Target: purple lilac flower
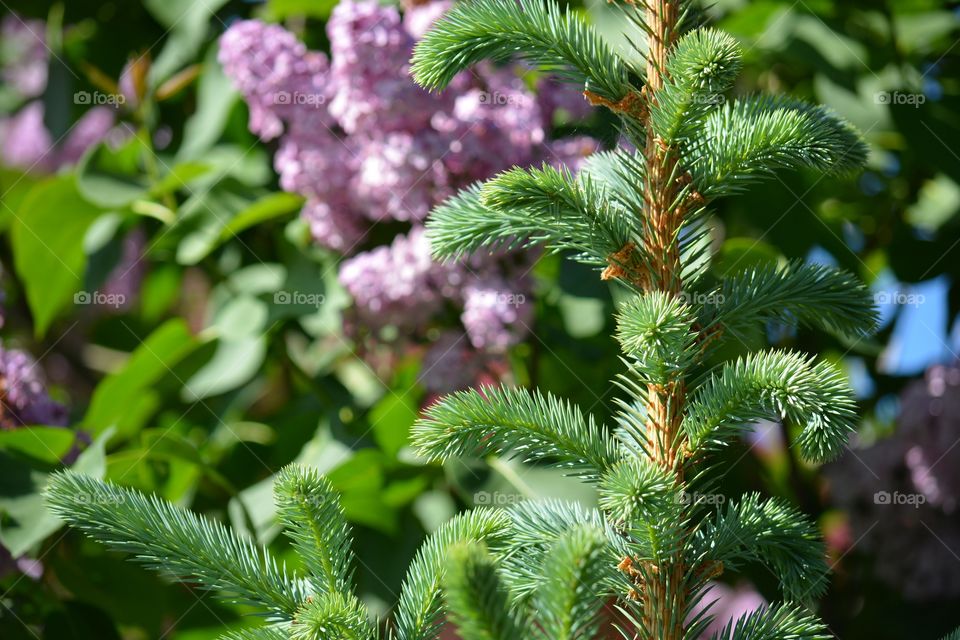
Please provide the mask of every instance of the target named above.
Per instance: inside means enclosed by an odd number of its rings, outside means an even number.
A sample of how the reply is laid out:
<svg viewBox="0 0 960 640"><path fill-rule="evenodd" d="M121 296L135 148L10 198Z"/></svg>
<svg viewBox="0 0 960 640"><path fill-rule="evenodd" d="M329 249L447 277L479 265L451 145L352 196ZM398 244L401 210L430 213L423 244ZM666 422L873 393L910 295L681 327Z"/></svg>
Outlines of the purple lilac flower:
<svg viewBox="0 0 960 640"><path fill-rule="evenodd" d="M448 1L409 4L404 13L373 1L345 1L336 6L327 26L331 52L329 66L322 54L307 51L294 35L277 26L248 21L235 24L221 38L220 61L249 106L251 130L265 139L280 138L274 161L283 189L303 195L308 200L302 212L317 243L348 255L365 242L367 230L378 223L398 221L412 224L412 229L389 244L365 251L343 262L339 278L354 298L357 319L373 330L393 324L406 329L405 336L420 336L439 313L451 306L460 311L470 350L501 351L522 336L530 307L500 304L500 297L529 293L520 272L529 265L511 255L475 256L462 265L447 266L434 263L420 224L429 211L457 190L510 167L545 162L577 164L597 146L584 136L557 143L553 150L544 146L556 112L583 114L572 105L584 100L574 90L556 83L541 83L543 93L564 92L571 95L535 95L521 76L526 71L521 65L481 65L456 77L447 90L438 95L421 90L409 76L409 58L416 39L450 6ZM318 99L278 104L274 96L291 94L308 86Z"/></svg>
<svg viewBox="0 0 960 640"><path fill-rule="evenodd" d="M346 132L371 131L385 132L406 130L415 132L428 124L431 115L445 98L431 95L416 85L409 76L409 61L414 43L413 37L405 30L399 12L393 7L382 6L375 2L348 2L340 2L333 11L327 26L332 56L330 86L334 89L329 110Z"/></svg>
<svg viewBox="0 0 960 640"><path fill-rule="evenodd" d="M312 235L322 245L341 252L350 253L361 240L365 232L355 216L349 210L333 206L324 200L312 199L306 202L301 212L301 216L307 221Z"/></svg>
<svg viewBox="0 0 960 640"><path fill-rule="evenodd" d="M53 141L43 122L44 110L42 102L34 101L25 106L13 116L0 120L0 158L6 165L27 170L34 169L49 170L55 163L50 155L53 145Z"/></svg>
<svg viewBox="0 0 960 640"><path fill-rule="evenodd" d="M362 319L368 324L374 326L394 325L405 328L415 327L426 321L438 311L444 302L435 284L441 271L451 268L431 261L428 241L422 228L416 228L407 235L397 236L391 245L381 246L345 261L341 266L340 279L354 299Z"/></svg>
<svg viewBox="0 0 960 640"><path fill-rule="evenodd" d="M350 207L346 187L354 174L354 166L356 162L356 152L348 146L351 142L347 140L342 140L326 129L308 136L289 135L282 138L273 163L280 177L280 183L285 190L313 198L319 198L329 201L340 200L337 204L346 208Z"/></svg>
<svg viewBox="0 0 960 640"><path fill-rule="evenodd" d="M48 53L45 41L46 24L40 20L24 20L14 14L10 14L5 17L0 25L0 59L4 63L0 76L4 83L12 87L21 97L26 99L38 97L44 92L47 83Z"/></svg>
<svg viewBox="0 0 960 640"><path fill-rule="evenodd" d="M589 102L585 100L583 95L561 84L559 80L549 77L542 77L537 86L537 99L546 122L551 124L558 120L566 122L583 120L591 116L592 108Z"/></svg>
<svg viewBox="0 0 960 640"><path fill-rule="evenodd" d="M403 19L404 28L415 40L423 37L437 19L452 7L453 3L447 0L438 0L440 1L426 2L409 1L403 3L405 9Z"/></svg>
<svg viewBox="0 0 960 640"><path fill-rule="evenodd" d="M106 138L113 129L116 121L115 111L111 107L99 106L87 111L73 126L57 153L56 162L58 166L62 166L77 163L88 149Z"/></svg>
<svg viewBox="0 0 960 640"><path fill-rule="evenodd" d="M550 153L546 161L557 167L566 167L573 171L577 171L582 168L588 157L600 150L600 143L595 139L588 136L574 136L549 143L548 148Z"/></svg>
<svg viewBox="0 0 960 640"><path fill-rule="evenodd" d="M56 145L44 123L44 107L42 102L35 101L28 104L11 117L0 119L0 162L8 166L36 172L48 172L77 162L90 147L98 143L114 131L115 117L113 109L108 107L95 107L87 111L74 125L60 145Z"/></svg>
<svg viewBox="0 0 960 640"><path fill-rule="evenodd" d="M44 106L41 100L33 100L20 108L15 114L0 118L0 164L36 172L49 172L77 161L89 147L103 139L114 125L114 111L107 107L93 107L82 116L67 135L62 145L57 145L44 123ZM46 24L39 20L24 20L12 14L5 17L0 25L0 79L24 99L31 99L42 95L46 88L49 55L45 42Z"/></svg>
<svg viewBox="0 0 960 640"><path fill-rule="evenodd" d="M473 384L484 368L485 362L484 354L473 349L467 336L462 332L451 330L443 333L430 345L423 357L419 377L419 381L430 394L443 394L466 388Z"/></svg>
<svg viewBox="0 0 960 640"><path fill-rule="evenodd" d="M326 56L320 53L307 51L306 46L291 33L280 26L250 20L238 22L226 31L220 41L219 60L227 74L244 97L250 112L250 130L265 140L276 138L282 133L284 120L294 116L310 99L317 103L325 102L324 84L328 66Z"/></svg>
<svg viewBox="0 0 960 640"><path fill-rule="evenodd" d="M147 240L146 235L142 229L138 227L126 234L123 239L120 259L108 275L103 285L103 291L106 300L110 301L113 310L121 310L128 309L137 299L146 270L147 265L145 255L147 247Z"/></svg>
<svg viewBox="0 0 960 640"><path fill-rule="evenodd" d="M30 355L20 350L0 348L0 398L2 402L0 409L0 429L11 429L22 426L32 425L65 426L67 418L65 408L51 399L47 392L46 385L39 367Z"/></svg>
<svg viewBox="0 0 960 640"><path fill-rule="evenodd" d="M475 348L494 352L502 352L517 341L519 337L525 334L532 317L532 303L529 299L526 287L518 286L517 282L510 283L500 277L477 279L464 286L464 304L461 319L471 343Z"/></svg>
<svg viewBox="0 0 960 640"><path fill-rule="evenodd" d="M701 638L710 638L722 632L727 624L766 606L768 602L749 584L740 584L734 587L718 582L711 582L705 587L702 598L692 607L691 618L708 609L708 614L714 618L701 635Z"/></svg>
<svg viewBox="0 0 960 640"><path fill-rule="evenodd" d="M21 574L35 581L39 581L43 573L43 564L38 560L32 559L26 556L21 556L18 558L14 558L6 547L0 544L0 580L12 574Z"/></svg>
<svg viewBox="0 0 960 640"><path fill-rule="evenodd" d="M437 133L427 130L420 134L401 132L388 133L365 141L358 153L358 165L352 188L361 211L369 218L375 221L391 219L406 221L418 221L424 219L437 201L450 192L446 187L447 173L441 161L447 141Z"/></svg>
<svg viewBox="0 0 960 640"><path fill-rule="evenodd" d="M888 584L898 587L908 599L919 601L960 597L960 568L953 549L960 548L960 520L957 516L960 496L960 448L955 445L960 439L960 366L934 366L919 380L908 386L901 395L901 408L895 432L866 448L857 449L826 469L833 501L847 512L857 550L872 555L876 576Z"/></svg>
<svg viewBox="0 0 960 640"><path fill-rule="evenodd" d="M443 160L449 172L460 179L456 183L463 186L515 165L528 165L538 160L536 149L545 139L542 117L534 95L522 85L518 77L516 83L504 81L505 70L496 70L487 88L471 88L456 97L452 111L437 113L432 121L433 126L451 139L450 150Z"/></svg>

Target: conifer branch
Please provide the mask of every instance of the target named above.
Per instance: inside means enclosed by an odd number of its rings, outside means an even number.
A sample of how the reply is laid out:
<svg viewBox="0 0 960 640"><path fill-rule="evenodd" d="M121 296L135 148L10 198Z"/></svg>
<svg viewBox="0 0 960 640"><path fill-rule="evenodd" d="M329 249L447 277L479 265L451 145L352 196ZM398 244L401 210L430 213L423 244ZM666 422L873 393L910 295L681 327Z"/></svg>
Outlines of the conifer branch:
<svg viewBox="0 0 960 640"><path fill-rule="evenodd" d="M703 197L713 198L740 192L749 184L772 174L775 170L807 167L829 174L845 174L861 168L866 159L868 149L852 126L824 107L811 105L791 98L763 96L737 100L726 104L712 113L703 121L701 134L687 145L683 153L683 161Z"/></svg>
<svg viewBox="0 0 960 640"><path fill-rule="evenodd" d="M599 507L611 516L616 523L631 526L648 526L662 519L662 514L677 512L677 505L681 505L681 493L670 473L646 460L641 458L621 461L602 477L600 484Z"/></svg>
<svg viewBox="0 0 960 640"><path fill-rule="evenodd" d="M605 429L598 426L591 417L585 418L579 408L548 394L507 387L486 387L481 390L465 390L447 396L427 409L424 416L413 426L412 442L424 455L436 461L458 456L515 455L527 460L549 460L586 478L592 478L620 458L616 441Z"/></svg>
<svg viewBox="0 0 960 640"><path fill-rule="evenodd" d="M368 620L366 609L354 595L347 596L333 591L308 600L297 612L294 622L290 625L291 631L290 640L373 640L377 634Z"/></svg>
<svg viewBox="0 0 960 640"><path fill-rule="evenodd" d="M289 631L278 626L267 626L265 627L236 631L220 636L217 640L290 640Z"/></svg>
<svg viewBox="0 0 960 640"><path fill-rule="evenodd" d="M338 496L328 480L313 469L296 465L286 467L279 473L274 487L278 516L287 536L291 539L320 593L337 593L351 590L351 566L352 558L350 530L346 522Z"/></svg>
<svg viewBox="0 0 960 640"><path fill-rule="evenodd" d="M684 512L684 494L677 484L675 474L646 459L641 458L622 461L604 475L600 483L600 508L609 515L617 525L629 533L634 544L631 550L632 557L645 560L669 560L681 547L687 521Z"/></svg>
<svg viewBox="0 0 960 640"><path fill-rule="evenodd" d="M693 363L698 353L696 346L697 336L693 331L694 319L691 310L680 298L661 292L651 292L637 296L621 307L618 319L616 336L623 350L632 360L636 370L650 383L666 385L682 377Z"/></svg>
<svg viewBox="0 0 960 640"><path fill-rule="evenodd" d="M543 575L540 569L545 565L553 547L573 529L579 526L586 526L603 532L605 541L602 552L608 565L613 566L628 554L628 547L624 538L608 523L600 512L594 509L586 509L577 503L554 500L523 501L506 511L510 524L509 532L501 541L498 548L502 561L502 571L517 602L527 602L543 584ZM612 586L596 595L600 597L615 594L616 590Z"/></svg>
<svg viewBox="0 0 960 640"><path fill-rule="evenodd" d="M711 636L712 640L832 640L827 627L812 614L798 606L784 604L761 609L742 616L737 620L729 622L721 631Z"/></svg>
<svg viewBox="0 0 960 640"><path fill-rule="evenodd" d="M833 458L839 453L855 426L856 405L853 393L842 373L828 362L817 363L801 354L784 351L768 351L755 353L726 364L696 391L687 408L683 426L689 438L691 451L706 445L722 446L745 425L763 419L775 420L787 418L804 427L795 443L805 459L818 462Z"/></svg>
<svg viewBox="0 0 960 640"><path fill-rule="evenodd" d="M876 329L878 318L872 295L866 286L847 272L829 266L792 262L785 266L767 265L752 268L724 279L717 289L705 295L708 299L717 301L710 323L735 335L769 320L815 327L854 339L868 335Z"/></svg>
<svg viewBox="0 0 960 640"><path fill-rule="evenodd" d="M717 510L715 519L704 524L696 533L692 546L694 561L698 564L719 562L725 567L734 569L746 562L763 564L775 573L785 594L791 599L802 600L822 596L828 585L828 570L825 548L816 525L793 506L779 499L762 500L758 494L748 494L738 501L729 501L724 509Z"/></svg>
<svg viewBox="0 0 960 640"><path fill-rule="evenodd" d="M532 602L539 626L537 635L545 640L588 640L595 637L599 626L599 615L603 604L602 593L612 574L612 565L607 554L607 540L602 530L592 525L577 525L559 538L551 547L545 558L542 583Z"/></svg>
<svg viewBox="0 0 960 640"><path fill-rule="evenodd" d="M459 72L485 59L500 60L517 56L541 68L614 102L619 101L631 91L627 64L616 55L594 29L575 13L561 10L556 3L542 0L474 0L457 4L443 16L417 45L412 58L412 75L421 86L434 90L444 88Z"/></svg>
<svg viewBox="0 0 960 640"><path fill-rule="evenodd" d="M444 590L451 619L456 624L458 636L464 640L514 640L527 636L526 622L509 607L508 594L499 576L494 560L480 542L463 542L449 548L446 572L443 577Z"/></svg>
<svg viewBox="0 0 960 640"><path fill-rule="evenodd" d="M643 208L645 188L646 161L641 152L619 149L608 151L600 151L588 157L584 162L578 176L582 180L587 179L603 187L603 196L614 200L627 219L631 221L631 227L638 226L640 218L638 214Z"/></svg>
<svg viewBox="0 0 960 640"><path fill-rule="evenodd" d="M133 554L137 560L162 573L181 579L194 579L203 588L220 592L222 597L230 601L261 606L269 610L272 618L291 621L297 609L309 594L301 581L294 578L264 548L240 537L220 523L209 520L154 496L147 496L138 491L119 487L78 473L67 471L54 474L45 495L52 511L67 522L116 550Z"/></svg>
<svg viewBox="0 0 960 640"><path fill-rule="evenodd" d="M827 580L822 545L814 525L786 503L750 495L713 513L684 500L690 487L711 486L702 454L729 441L747 422L784 418L803 426L796 443L804 457L818 462L838 453L855 422L854 397L838 369L799 354L776 351L751 354L703 374L705 348L719 337L770 319L805 324L857 340L873 330L877 320L866 288L844 272L812 265L762 266L724 279L704 296L719 303L709 306L682 294L701 285L710 264L712 239L704 209L712 198L731 194L780 168L807 168L840 174L862 166L867 148L851 126L824 108L785 98L747 98L718 106L740 67L740 51L732 38L707 28L689 32L693 3L686 0L644 0L624 6L625 15L648 35L643 74L616 55L580 17L548 0L477 0L456 4L416 46L411 67L420 85L441 90L462 70L482 60L518 57L583 86L586 99L614 110L637 150L597 153L576 176L564 168L514 169L460 192L437 208L427 222L427 235L440 259L538 245L602 268L601 280L618 279L634 297L619 309L617 334L627 371L620 377L616 437L573 404L538 391L495 387L452 394L429 408L413 429L413 443L428 457L507 455L552 463L598 485L601 510L553 501L523 503L504 510L476 509L453 518L429 537L410 566L393 620L395 640L434 640L449 617L465 640L494 640L533 637L586 640L596 631L597 611L613 595L633 625L623 635L644 640L694 640L710 616L690 616L704 584L727 567L757 561L773 569L789 599L799 600L821 592ZM227 635L234 640L373 639L377 630L350 587L350 535L331 484L310 469L283 469L275 486L280 519L310 577L293 578L263 549L219 525L155 498L72 474L54 476L48 495L53 510L86 533L163 570L225 594L232 601L265 606L276 625ZM820 640L826 630L811 614L787 604L745 616L714 638ZM642 92L633 83L644 75Z"/></svg>
<svg viewBox="0 0 960 640"><path fill-rule="evenodd" d="M668 79L661 90L657 92L655 105L650 109L650 123L654 132L668 145L686 140L696 133L704 117L722 102L722 94L731 87L740 70L741 58L739 46L731 36L713 29L699 29L683 36L677 43L670 55L667 64Z"/></svg>
<svg viewBox="0 0 960 640"><path fill-rule="evenodd" d="M440 592L441 583L446 566L447 552L454 545L466 542L490 542L500 538L508 531L509 521L503 512L486 509L476 509L459 515L444 524L424 543L411 564L402 588L395 618L397 640L434 640L442 622L442 610Z"/></svg>
<svg viewBox="0 0 960 640"><path fill-rule="evenodd" d="M632 233L628 218L616 208L616 200L609 198L604 188L586 176L576 183L570 182L569 173L546 166L540 170L515 169L499 175L487 183L464 190L435 208L427 224L427 233L435 256L441 259L458 258L481 249L528 247L541 244L552 252L571 251L587 264L605 264L608 255L630 241Z"/></svg>

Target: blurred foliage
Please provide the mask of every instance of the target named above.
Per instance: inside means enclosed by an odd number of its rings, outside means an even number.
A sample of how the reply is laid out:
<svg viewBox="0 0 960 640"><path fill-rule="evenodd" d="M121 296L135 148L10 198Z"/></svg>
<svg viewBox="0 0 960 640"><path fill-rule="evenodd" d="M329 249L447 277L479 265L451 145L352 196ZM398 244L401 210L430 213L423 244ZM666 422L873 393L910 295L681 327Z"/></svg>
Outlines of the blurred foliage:
<svg viewBox="0 0 960 640"><path fill-rule="evenodd" d="M553 471L495 460L436 467L415 459L406 447L410 425L428 398L417 382L421 353L358 356L343 331L341 313L350 303L336 279L336 255L311 247L293 195L280 193L269 160L271 151L247 133L245 109L217 65L215 38L234 18L257 15L296 26L312 46L324 46L323 24L333 0L270 0L259 4L222 0L178 0L42 2L19 0L4 5L7 11L66 25L54 53L46 99L48 128L62 134L84 111L69 96L115 82L130 58L149 60L142 100L125 118L130 133L122 145L101 144L72 169L51 177L0 169L0 250L7 311L4 339L40 357L59 399L72 408L72 422L91 439L73 465L229 521L292 560L273 520L272 475L291 460L312 464L328 474L356 531L357 581L365 600L383 611L394 603L403 571L423 537L463 505L553 496L593 501ZM844 361L862 395L865 439L891 429L895 394L928 363L956 358L954 320L960 311L960 110L960 10L936 1L717 0L708 11L713 20L740 39L746 52L745 75L734 92L790 93L826 104L861 128L871 145L870 169L856 180L817 180L793 172L725 202L714 218L720 253L715 269L796 258L835 262L857 273L879 292L885 324L879 336L849 344L778 326L752 336L750 348L772 341ZM38 491L75 442L61 430L33 426L22 433L0 433L0 543L44 564L40 579L15 572L0 578L0 638L169 638L203 640L240 623L244 612L171 585L58 527L39 507ZM511 353L512 378L569 397L604 418L618 367L611 323L614 295L589 269L552 256L538 263L536 313L532 336ZM957 603L910 604L872 578L868 559L854 551L837 559L837 577L821 607L839 638L934 637L948 628ZM815 470L801 465L788 454L752 455L746 446L723 453L729 493L764 487L831 521ZM148 266L134 304L117 308L77 303L77 293L98 291L120 260L125 237L144 233ZM585 9L616 45L622 25L603 0L588 0ZM763 593L775 592L772 575L750 575ZM923 292L926 303L908 304L910 293Z"/></svg>

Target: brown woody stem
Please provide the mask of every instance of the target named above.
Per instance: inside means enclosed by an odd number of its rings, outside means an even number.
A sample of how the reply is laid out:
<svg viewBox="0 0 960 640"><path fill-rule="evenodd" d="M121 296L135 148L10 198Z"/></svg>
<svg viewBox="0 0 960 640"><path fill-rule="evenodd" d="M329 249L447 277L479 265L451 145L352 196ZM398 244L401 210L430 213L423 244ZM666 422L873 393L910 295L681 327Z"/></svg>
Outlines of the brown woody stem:
<svg viewBox="0 0 960 640"><path fill-rule="evenodd" d="M678 234L685 208L673 205L684 182L677 176L677 158L674 152L657 137L646 117L646 145L647 171L644 201L644 253L650 262L646 288L679 295L682 287ZM685 396L685 383L681 380L669 385L649 385L647 407L649 453L657 464L674 475L678 486L683 484L683 461L684 443L681 431L681 422ZM658 640L682 640L684 615L689 595L685 587L686 568L680 556L669 560L667 566L657 567L658 571L649 572L644 590L648 597L644 598L644 625L649 633L658 634ZM677 1L645 0L646 23L650 31L646 76L646 92L651 105L656 103L658 91L663 87L668 55L674 43L678 26L679 10Z"/></svg>

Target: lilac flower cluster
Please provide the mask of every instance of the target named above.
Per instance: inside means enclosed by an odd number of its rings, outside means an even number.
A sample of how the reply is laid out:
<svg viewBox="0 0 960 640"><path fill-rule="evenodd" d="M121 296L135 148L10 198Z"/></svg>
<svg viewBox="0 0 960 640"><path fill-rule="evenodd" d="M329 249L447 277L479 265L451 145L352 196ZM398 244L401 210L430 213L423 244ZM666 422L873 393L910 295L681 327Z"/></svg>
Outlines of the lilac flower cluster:
<svg viewBox="0 0 960 640"><path fill-rule="evenodd" d="M8 14L0 24L4 55L0 67L0 77L21 100L30 100L14 114L0 118L0 164L35 172L52 172L65 165L75 163L89 147L103 139L114 128L115 118L112 108L104 106L93 107L80 118L62 140L54 140L44 123L44 104L37 97L43 94L47 83L48 52L44 39L46 27L42 21L22 19L14 14Z"/></svg>
<svg viewBox="0 0 960 640"><path fill-rule="evenodd" d="M708 638L719 637L726 625L769 605L750 583L741 583L735 586L730 586L723 583L713 581L707 584L704 588L701 599L693 607L687 621L692 621L705 613L712 616L712 620L703 631L699 637L705 640Z"/></svg>
<svg viewBox="0 0 960 640"><path fill-rule="evenodd" d="M5 430L31 425L62 426L66 425L67 415L63 406L55 402L49 397L41 371L32 357L21 350L0 348L0 415L0 429Z"/></svg>
<svg viewBox="0 0 960 640"><path fill-rule="evenodd" d="M909 385L902 394L896 432L869 447L856 450L827 469L833 501L848 513L852 539L858 540L857 549L873 555L876 575L885 582L899 588L907 598L919 601L960 597L960 575L954 550L960 547L960 446L960 365L931 367L924 378Z"/></svg>
<svg viewBox="0 0 960 640"><path fill-rule="evenodd" d="M18 94L24 98L35 98L42 94L47 84L48 60L45 38L46 26L42 20L24 20L13 14L5 16L0 26L0 39L3 43L3 67L0 71L0 78Z"/></svg>
<svg viewBox="0 0 960 640"><path fill-rule="evenodd" d="M582 136L546 143L556 118L579 119L589 114L589 104L575 91L548 78L539 79L536 92L530 89L519 66L481 66L456 78L447 91L435 96L417 87L408 74L413 44L450 5L445 1L411 5L404 13L371 0L347 0L337 5L327 25L331 55L310 51L291 33L279 26L249 20L236 23L221 38L219 60L250 108L250 130L265 140L279 138L274 162L283 189L306 197L303 213L316 243L351 256L341 265L340 280L354 298L357 318L368 329L396 326L407 336L418 335L447 310L460 311L459 333L453 341L481 353L501 353L524 334L530 317L529 261L511 254L473 257L461 265L445 265L434 262L421 224L431 208L461 188L511 166L546 162L575 166L598 147L595 140ZM390 243L356 254L373 225L385 222L407 223L413 228ZM442 352L461 359L461 348L448 345Z"/></svg>

